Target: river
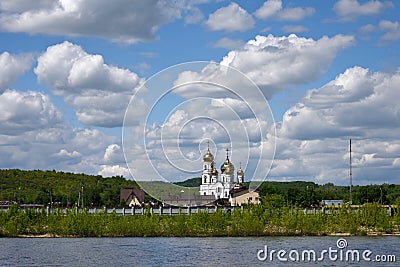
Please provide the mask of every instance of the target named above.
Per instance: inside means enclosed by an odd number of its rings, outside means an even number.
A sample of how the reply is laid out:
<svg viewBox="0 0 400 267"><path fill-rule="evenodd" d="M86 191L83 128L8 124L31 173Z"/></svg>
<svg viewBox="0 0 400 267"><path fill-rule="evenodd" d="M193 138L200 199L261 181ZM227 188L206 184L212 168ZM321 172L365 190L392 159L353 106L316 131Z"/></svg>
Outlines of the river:
<svg viewBox="0 0 400 267"><path fill-rule="evenodd" d="M293 266L306 266L400 266L400 237L390 236L383 237L253 237L239 238L235 237L213 238L83 238L0 238L0 266L105 266L109 267L114 266Z"/></svg>

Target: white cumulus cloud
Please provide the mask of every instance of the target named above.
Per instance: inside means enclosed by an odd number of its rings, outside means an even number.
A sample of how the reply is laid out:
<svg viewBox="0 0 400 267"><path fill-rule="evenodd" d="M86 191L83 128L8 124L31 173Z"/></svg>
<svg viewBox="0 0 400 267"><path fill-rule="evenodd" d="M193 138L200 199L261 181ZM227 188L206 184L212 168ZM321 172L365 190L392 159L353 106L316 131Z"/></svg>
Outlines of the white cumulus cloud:
<svg viewBox="0 0 400 267"><path fill-rule="evenodd" d="M6 134L13 135L21 132L25 132L42 128L51 127L57 124L61 123L62 114L57 109L50 100L49 96L43 94L38 92L20 92L13 90L6 90L0 97L0 134Z"/></svg>
<svg viewBox="0 0 400 267"><path fill-rule="evenodd" d="M248 30L254 26L255 22L252 16L244 9L237 4L233 2L229 6L223 7L214 12L215 13L210 14L208 19L205 23L208 28L213 31L218 31L222 30L227 32L242 31Z"/></svg>
<svg viewBox="0 0 400 267"><path fill-rule="evenodd" d="M125 167L118 165L103 165L101 170L98 173L98 175L100 175L104 177L121 176L127 178L131 177L129 170Z"/></svg>
<svg viewBox="0 0 400 267"><path fill-rule="evenodd" d="M318 183L331 182L342 184L346 183L348 178L349 147L349 138L353 139L354 178L357 184L392 182L396 183L399 177L397 165L400 147L397 134L400 130L400 106L397 100L400 95L400 73L373 72L361 67L354 67L348 69L333 80L318 89L309 90L301 102L290 108L284 115L282 122L278 122L277 141L278 150L271 175L281 179L296 179L299 173L304 177L314 178Z"/></svg>
<svg viewBox="0 0 400 267"><path fill-rule="evenodd" d="M234 67L242 72L258 85L268 99L275 93L291 86L303 84L316 80L326 71L340 50L350 46L354 43L354 36L337 35L332 37L325 36L318 40L303 38L292 34L288 36L276 37L272 35L264 36L260 35L249 41L243 46L231 51L224 57L220 63L225 66ZM241 82L236 80L234 76L211 64L199 72L183 72L175 84L182 84L189 81L204 80L217 81L231 88L235 88ZM216 97L227 96L226 90L220 90L222 88L201 86L201 94ZM192 97L200 93L199 89L194 90L192 87L183 87L176 88L175 92L185 97ZM246 94L251 94L251 92L246 92Z"/></svg>
<svg viewBox="0 0 400 267"><path fill-rule="evenodd" d="M0 93L4 92L8 87L16 81L18 77L25 73L26 71L30 69L33 62L33 56L28 54L22 55L13 55L7 52L0 53Z"/></svg>
<svg viewBox="0 0 400 267"><path fill-rule="evenodd" d="M121 126L125 110L131 96L134 92L135 87L139 86L144 81L134 73L128 70L105 64L102 55L93 55L86 53L80 46L67 42L48 47L46 52L39 56L37 66L34 70L40 82L47 84L55 94L63 96L66 102L73 107L78 118L82 122L88 125L93 125L107 127L114 127Z"/></svg>
<svg viewBox="0 0 400 267"><path fill-rule="evenodd" d="M72 1L68 0L50 1L43 0L39 1L19 1L2 1L0 8L0 27L3 31L14 32L22 32L32 34L42 34L76 36L94 36L109 39L117 42L134 43L140 41L146 41L155 39L154 32L162 25L181 17L182 10L186 9L185 5L180 1L152 0L145 1L139 0L123 0L109 1L105 0L89 1Z"/></svg>
<svg viewBox="0 0 400 267"><path fill-rule="evenodd" d="M117 144L112 144L107 147L103 157L104 161L109 164L111 163L113 164L118 163L122 164L124 161L123 157L122 148Z"/></svg>
<svg viewBox="0 0 400 267"><path fill-rule="evenodd" d="M248 41L244 47L230 52L222 60L221 64L237 68L250 77L256 84L260 86L266 96L269 97L274 93L291 85L298 84L303 84L317 79L321 74L325 72L339 51L353 44L354 40L352 36L337 35L331 38L325 36L318 40L302 38L293 34L286 37L276 37L272 35L264 36L258 36L253 40Z"/></svg>
<svg viewBox="0 0 400 267"><path fill-rule="evenodd" d="M66 125L60 120L58 111L54 113L53 106L47 97L37 93L29 92L25 93L11 92L7 90L0 98L6 98L8 106L0 104L0 108L9 109L8 113L1 110L0 114L4 116L0 120L0 153L2 157L0 164L0 168L41 169L53 169L81 173L96 174L102 170L102 165L104 161L102 156L110 144L114 144L120 141L115 136L111 136L94 129L72 128ZM13 114L10 118L9 113Z"/></svg>
<svg viewBox="0 0 400 267"><path fill-rule="evenodd" d="M39 81L48 85L52 88L54 92L60 95L83 91L87 89L93 89L116 92L121 91L127 91L131 90L140 82L140 78L135 74L126 69L123 69L105 64L102 55L92 55L87 53L78 45L65 41L63 43L51 46L38 58L38 66L34 69Z"/></svg>
<svg viewBox="0 0 400 267"><path fill-rule="evenodd" d="M383 9L389 6L394 6L390 1L382 2L384 1L372 0L365 2L359 4L358 0L340 0L335 3L333 10L342 20L347 21L353 20L360 16L376 15L381 13Z"/></svg>
<svg viewBox="0 0 400 267"><path fill-rule="evenodd" d="M394 22L386 20L382 20L381 22L380 20L379 26L380 30L386 32L381 36L381 40L386 41L393 41L400 40L400 25L398 21Z"/></svg>
<svg viewBox="0 0 400 267"><path fill-rule="evenodd" d="M262 6L255 11L255 16L260 19L270 19L270 18L278 20L289 21L297 21L301 20L306 17L311 16L315 11L315 9L311 7L307 7L303 8L301 7L287 8L283 8L282 1L280 0L269 0L264 2Z"/></svg>

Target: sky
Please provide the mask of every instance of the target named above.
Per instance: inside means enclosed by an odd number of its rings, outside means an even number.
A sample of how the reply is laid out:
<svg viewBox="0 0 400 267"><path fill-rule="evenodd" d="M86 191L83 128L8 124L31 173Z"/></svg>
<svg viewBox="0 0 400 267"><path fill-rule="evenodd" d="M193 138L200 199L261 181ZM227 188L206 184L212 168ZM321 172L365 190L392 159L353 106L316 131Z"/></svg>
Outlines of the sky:
<svg viewBox="0 0 400 267"><path fill-rule="evenodd" d="M258 1L189 0L185 1L149 0L95 0L0 0L0 168L41 169L109 176L118 175L137 180L154 180L157 176L168 181L180 181L200 175L203 156L209 144L218 167L226 158L226 147L236 170L241 166L245 171L245 180L262 179L277 181L295 181L300 180L347 185L349 180L349 139L352 139L353 184L400 183L400 65L400 6L398 2L373 0L303 1L276 0Z"/></svg>

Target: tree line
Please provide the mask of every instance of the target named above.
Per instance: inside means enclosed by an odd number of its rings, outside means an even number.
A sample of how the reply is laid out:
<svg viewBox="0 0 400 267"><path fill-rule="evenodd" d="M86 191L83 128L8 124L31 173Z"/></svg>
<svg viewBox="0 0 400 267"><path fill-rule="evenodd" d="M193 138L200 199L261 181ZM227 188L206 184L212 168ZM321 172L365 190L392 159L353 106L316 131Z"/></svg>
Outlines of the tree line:
<svg viewBox="0 0 400 267"><path fill-rule="evenodd" d="M80 206L120 206L120 189L129 187L134 188L140 188L136 182L120 176L105 178L99 175L76 174L67 172L58 172L54 170L29 170L9 169L0 171L0 200L16 201L20 203L32 203L46 205L52 204L65 207ZM336 199L341 200L345 203L349 201L349 186L340 186L330 183L319 185L313 182L298 181L294 182L280 182L268 181L262 183L258 190L263 201L278 200L284 205L292 205L302 207L318 206L322 200L329 200ZM356 186L352 187L352 204L360 204L368 203L393 204L400 198L400 185L392 184ZM193 178L176 184L189 187L198 187L201 183L201 178ZM151 200L150 196L146 196L146 201Z"/></svg>
<svg viewBox="0 0 400 267"><path fill-rule="evenodd" d="M312 182L289 182L285 183L273 182L264 182L259 188L261 196L280 196L285 203L302 207L318 206L322 200L343 200L343 203L350 203L350 186L340 186L329 183L323 185L319 185ZM376 202L385 205L393 205L400 197L400 185L392 184L383 184L381 185L367 185L361 186L357 185L352 187L352 204L359 205Z"/></svg>
<svg viewBox="0 0 400 267"><path fill-rule="evenodd" d="M266 199L271 198L279 198L285 204L294 205L304 207L318 206L322 200L341 200L345 203L349 202L350 190L350 186L341 186L330 183L319 185L313 182L305 181L279 182L275 181L267 181L262 183L258 190L262 198L267 197ZM396 184L385 184L378 185L367 185L361 186L357 185L352 187L352 203L358 205L375 202L386 205L393 204L400 198L400 185ZM199 187L201 183L201 178L193 178L186 181L175 183L179 185L191 187ZM246 184L248 187L248 181Z"/></svg>

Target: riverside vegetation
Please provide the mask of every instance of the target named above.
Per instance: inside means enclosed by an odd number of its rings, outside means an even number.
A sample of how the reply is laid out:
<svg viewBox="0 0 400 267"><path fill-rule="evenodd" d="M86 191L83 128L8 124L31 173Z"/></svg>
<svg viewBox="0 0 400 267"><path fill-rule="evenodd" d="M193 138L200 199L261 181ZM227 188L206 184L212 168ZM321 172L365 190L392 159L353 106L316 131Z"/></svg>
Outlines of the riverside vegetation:
<svg viewBox="0 0 400 267"><path fill-rule="evenodd" d="M76 212L68 209L66 214L62 212L54 212L48 215L45 211L27 210L19 210L17 205L12 207L7 211L0 212L0 236L7 237L36 236L63 237L192 237L219 236L266 236L321 235L339 234L364 235L395 234L400 231L400 205L395 206L393 216L389 216L386 210L382 208L380 204L376 203L365 204L356 210L346 207L331 211L331 214L318 213L314 214L305 214L302 209L292 206L277 206L273 201L266 204L249 206L242 210L238 209L231 212L219 211L212 213L202 213L187 215L154 215L148 211L143 215L120 216L115 214L90 214L85 211Z"/></svg>
<svg viewBox="0 0 400 267"><path fill-rule="evenodd" d="M74 208L66 209L67 213L55 210L48 215L44 209L38 211L32 209L20 210L16 205L5 211L0 211L0 236L14 237L19 236L44 236L105 237L130 236L134 237L157 236L257 236L280 235L324 235L345 233L354 235L393 234L400 232L400 185L389 184L379 185L357 186L353 187L353 203L361 205L357 210L344 206L336 210L331 210L331 214L318 213L314 214L304 214L303 207L315 206L323 199L341 199L347 203L349 187L330 184L318 185L312 182L264 182L259 189L263 204L248 207L230 212L219 211L210 214L204 213L188 215L152 215L149 210L144 215L124 216L103 213L90 214L83 209L76 213ZM25 171L15 170L0 170L0 200L9 200L16 199L21 203L31 203L47 205L51 202L60 207L71 207L79 203L79 197L85 206L120 206L119 190L126 187L139 188L135 182L119 176L108 178L97 176L51 171ZM194 178L182 183L183 186L198 186L200 179ZM381 205L392 205L393 209L391 217ZM84 197L80 198L82 192ZM150 197L146 196L148 202Z"/></svg>

